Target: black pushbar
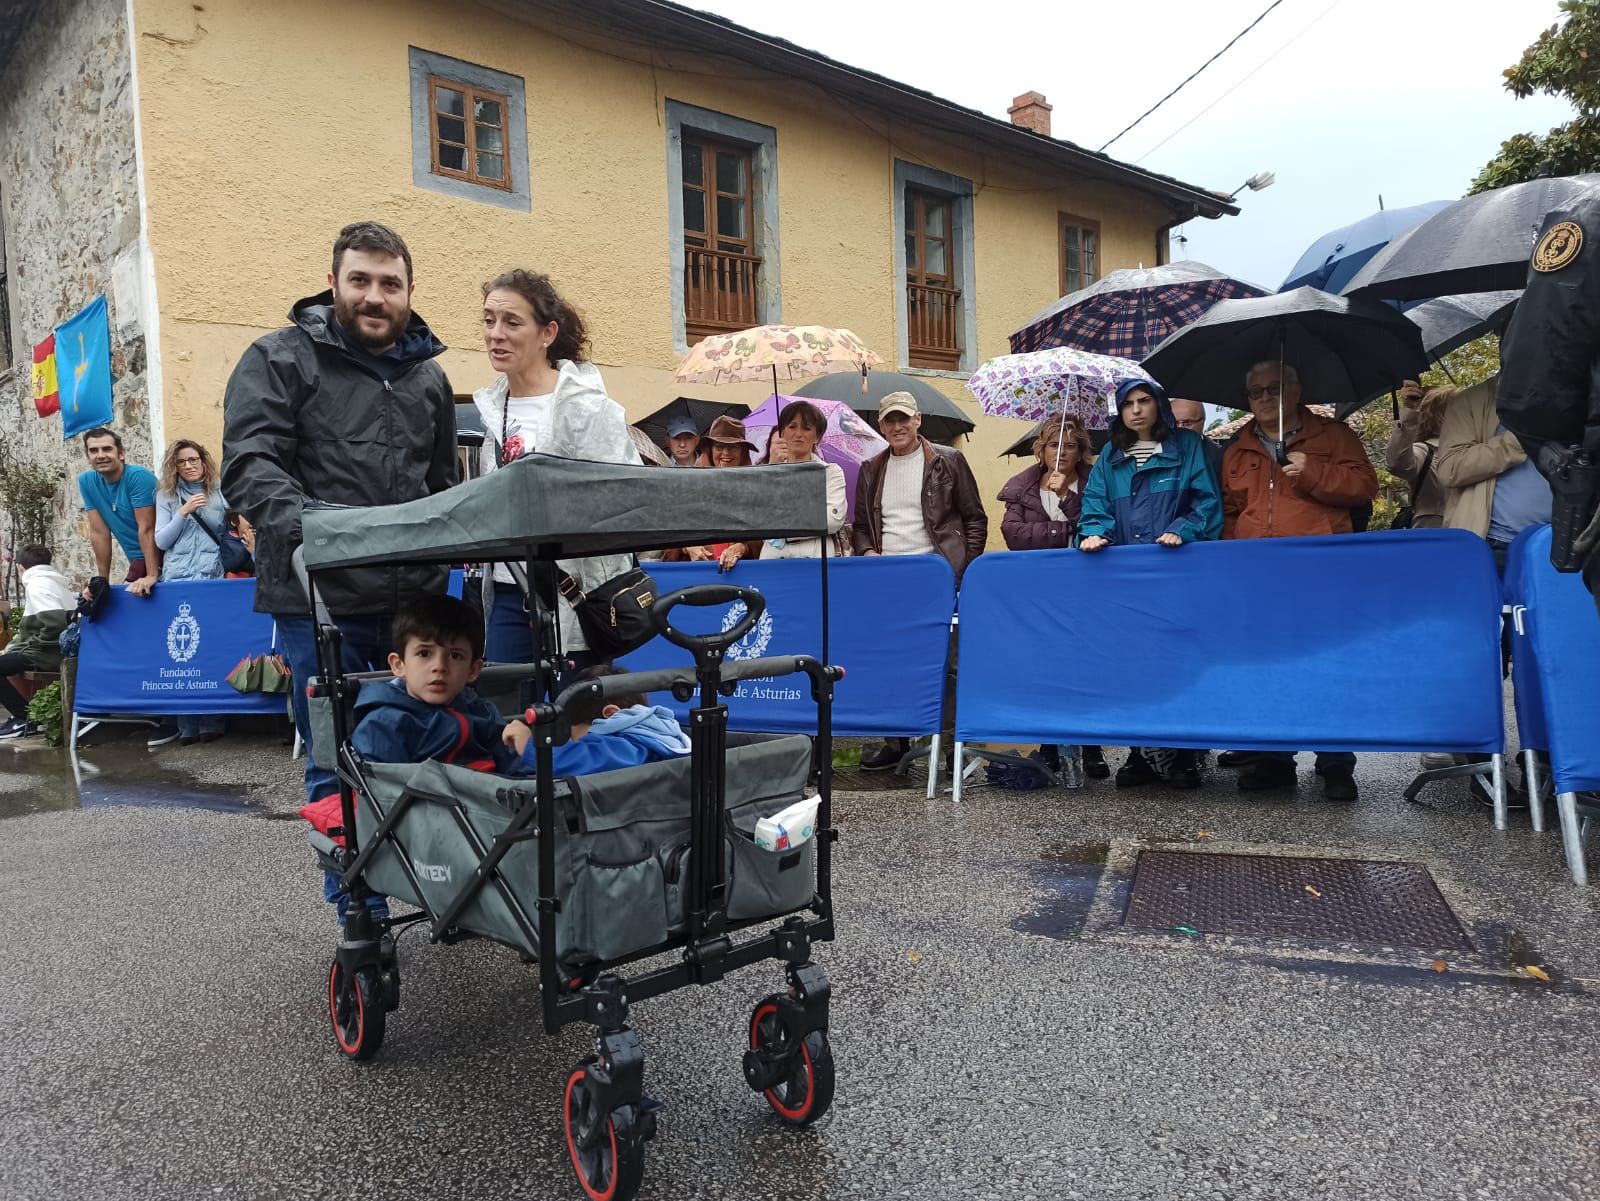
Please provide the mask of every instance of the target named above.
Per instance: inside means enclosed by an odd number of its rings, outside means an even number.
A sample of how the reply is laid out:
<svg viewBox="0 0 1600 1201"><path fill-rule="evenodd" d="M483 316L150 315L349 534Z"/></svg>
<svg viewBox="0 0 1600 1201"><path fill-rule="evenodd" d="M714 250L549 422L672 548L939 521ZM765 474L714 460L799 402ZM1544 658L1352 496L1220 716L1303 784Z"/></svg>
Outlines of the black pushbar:
<svg viewBox="0 0 1600 1201"><path fill-rule="evenodd" d="M753 629L765 611L765 600L759 592L749 588L720 583L689 586L659 598L651 608L651 619L659 633L675 644L696 654L720 652L735 644ZM690 634L676 628L670 623L669 614L678 604L687 604L697 607L709 607L737 602L742 602L746 607L746 613L728 629L714 633Z"/></svg>

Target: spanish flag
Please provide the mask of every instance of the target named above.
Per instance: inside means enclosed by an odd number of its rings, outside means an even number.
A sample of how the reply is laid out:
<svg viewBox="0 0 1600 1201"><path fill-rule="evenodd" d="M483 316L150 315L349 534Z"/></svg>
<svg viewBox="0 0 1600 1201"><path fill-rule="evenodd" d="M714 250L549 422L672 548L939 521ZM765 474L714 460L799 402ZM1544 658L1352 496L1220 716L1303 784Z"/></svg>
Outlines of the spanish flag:
<svg viewBox="0 0 1600 1201"><path fill-rule="evenodd" d="M34 403L39 418L47 417L59 411L60 405L55 352L55 337L53 333L34 347L32 353L32 382Z"/></svg>

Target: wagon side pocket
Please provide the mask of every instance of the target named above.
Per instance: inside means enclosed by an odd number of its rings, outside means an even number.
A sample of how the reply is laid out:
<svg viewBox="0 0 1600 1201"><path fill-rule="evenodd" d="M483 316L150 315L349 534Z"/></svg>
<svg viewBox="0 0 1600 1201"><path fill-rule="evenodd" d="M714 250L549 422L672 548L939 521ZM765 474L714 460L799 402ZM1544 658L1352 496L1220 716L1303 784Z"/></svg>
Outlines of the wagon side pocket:
<svg viewBox="0 0 1600 1201"><path fill-rule="evenodd" d="M752 836L741 830L730 820L726 827L726 837L731 846L731 878L727 912L730 920L739 920L781 915L806 907L813 900L816 878L814 837L794 851L776 853L763 850L754 843Z"/></svg>
<svg viewBox="0 0 1600 1201"><path fill-rule="evenodd" d="M585 857L576 882L572 899L577 937L573 952L607 961L664 942L668 935L666 891L661 860L652 852L629 862L609 862L591 854Z"/></svg>
<svg viewBox="0 0 1600 1201"><path fill-rule="evenodd" d="M682 930L686 922L685 896L688 885L688 869L690 845L687 841L665 846L659 851L662 867L665 891L666 919L669 930L677 932Z"/></svg>

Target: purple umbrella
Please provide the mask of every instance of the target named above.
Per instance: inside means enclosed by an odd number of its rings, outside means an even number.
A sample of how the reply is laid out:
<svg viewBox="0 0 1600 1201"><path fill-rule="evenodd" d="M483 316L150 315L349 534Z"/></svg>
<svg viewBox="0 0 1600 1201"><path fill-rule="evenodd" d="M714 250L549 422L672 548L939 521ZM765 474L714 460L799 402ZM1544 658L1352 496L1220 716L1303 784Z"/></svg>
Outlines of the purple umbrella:
<svg viewBox="0 0 1600 1201"><path fill-rule="evenodd" d="M755 462L764 461L771 433L777 426L778 416L783 407L794 401L806 401L819 409L826 420L826 430L816 452L819 459L839 465L845 474L848 503L847 520L854 521L854 501L857 477L862 463L887 449L889 445L848 405L840 402L774 394L744 419L746 435L758 448Z"/></svg>

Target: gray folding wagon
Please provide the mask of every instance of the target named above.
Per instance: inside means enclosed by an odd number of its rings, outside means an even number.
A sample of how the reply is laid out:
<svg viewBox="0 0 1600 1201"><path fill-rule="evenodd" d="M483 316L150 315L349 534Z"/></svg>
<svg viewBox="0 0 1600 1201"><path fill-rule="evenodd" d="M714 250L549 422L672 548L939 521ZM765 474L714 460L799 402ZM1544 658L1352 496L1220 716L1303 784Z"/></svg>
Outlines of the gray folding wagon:
<svg viewBox="0 0 1600 1201"><path fill-rule="evenodd" d="M824 659L798 655L729 662L723 654L760 620L765 602L755 590L720 584L686 588L655 600L650 612L659 634L692 652L695 666L603 677L553 691L561 653L553 596L532 589L533 665L486 669L479 690L521 688L539 762L535 777L491 776L441 762L369 763L351 748L353 705L363 677L341 670L340 633L322 603L317 579L326 572L373 564L517 563L537 582L554 560L732 540L811 537L825 533L825 474L820 464L688 472L531 456L434 497L382 508L306 508L302 555L316 617L320 674L312 685L315 753L339 774L342 830L310 835L324 869L337 873L352 899L327 981L330 1019L338 1049L351 1059L370 1059L381 1047L389 1015L400 1005L396 930L424 921L434 943L482 937L506 945L538 968L544 1025L550 1033L579 1020L596 1026L596 1052L570 1070L562 1097L567 1147L582 1190L593 1201L628 1201L640 1187L644 1143L655 1136L658 1104L643 1094L643 1045L628 1024L630 1004L682 987L715 982L732 970L770 958L784 962L788 988L760 999L751 1013L742 1064L745 1080L787 1124L806 1126L828 1110L835 1085L827 1033L830 987L822 969L810 961L811 943L834 938L831 899L831 704L841 669L826 665L827 563L818 561ZM551 750L570 736L570 709L578 698L662 690L697 703L688 716L690 756L576 779L554 777ZM817 706L817 738L729 733L727 703L739 680L806 675ZM763 851L752 838L757 821L801 800L814 773L820 795L815 837L786 852ZM725 606L742 601L745 615L727 629L696 635L672 624L678 606ZM379 919L364 902L375 893L410 903L420 912ZM626 978L619 967L674 952L676 962L645 964Z"/></svg>

